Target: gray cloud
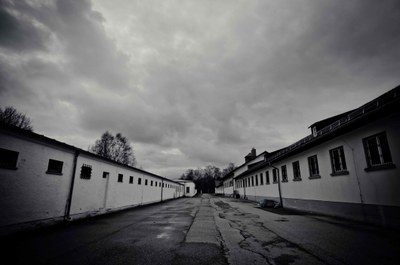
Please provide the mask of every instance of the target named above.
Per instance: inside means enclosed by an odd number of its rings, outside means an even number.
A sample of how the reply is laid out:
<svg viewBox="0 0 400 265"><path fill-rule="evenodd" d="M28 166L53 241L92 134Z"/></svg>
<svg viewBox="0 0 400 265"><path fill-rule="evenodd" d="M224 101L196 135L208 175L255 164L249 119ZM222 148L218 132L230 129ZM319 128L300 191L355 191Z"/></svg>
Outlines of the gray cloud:
<svg viewBox="0 0 400 265"><path fill-rule="evenodd" d="M362 104L399 83L400 35L399 23L400 11L398 1L355 1L347 2L306 0L298 1L161 1L157 1L57 0L33 1L1 1L0 12L1 27L0 42L0 105L13 105L30 115L38 132L84 148L91 144L106 130L123 133L133 142L138 161L144 168L171 177L178 176L188 167L201 167L211 163L222 167L231 161L239 165L251 147L271 151L285 146L308 134L308 125L320 119L343 112Z"/></svg>

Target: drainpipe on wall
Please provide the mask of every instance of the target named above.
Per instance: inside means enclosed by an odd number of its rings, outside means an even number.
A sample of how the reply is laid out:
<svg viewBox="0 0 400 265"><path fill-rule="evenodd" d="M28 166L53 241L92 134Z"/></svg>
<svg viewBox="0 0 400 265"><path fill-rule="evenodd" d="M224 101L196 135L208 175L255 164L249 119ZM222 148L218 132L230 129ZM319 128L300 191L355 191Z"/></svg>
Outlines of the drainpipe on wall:
<svg viewBox="0 0 400 265"><path fill-rule="evenodd" d="M283 202L281 192L281 183L280 178L279 169L274 166L271 163L270 165L271 167L277 170L278 182L279 200L280 198L280 206L283 207Z"/></svg>
<svg viewBox="0 0 400 265"><path fill-rule="evenodd" d="M67 201L66 206L64 217L64 220L68 221L72 218L70 218L70 213L72 201L73 191L76 174L77 160L79 155L79 151L75 151L74 156L73 167L71 183L70 189Z"/></svg>
<svg viewBox="0 0 400 265"><path fill-rule="evenodd" d="M243 178L242 183L243 183L244 193L244 199L247 199L246 195L246 191L247 181L246 182L245 178Z"/></svg>
<svg viewBox="0 0 400 265"><path fill-rule="evenodd" d="M161 191L161 201L163 201L163 193L164 183L162 178Z"/></svg>

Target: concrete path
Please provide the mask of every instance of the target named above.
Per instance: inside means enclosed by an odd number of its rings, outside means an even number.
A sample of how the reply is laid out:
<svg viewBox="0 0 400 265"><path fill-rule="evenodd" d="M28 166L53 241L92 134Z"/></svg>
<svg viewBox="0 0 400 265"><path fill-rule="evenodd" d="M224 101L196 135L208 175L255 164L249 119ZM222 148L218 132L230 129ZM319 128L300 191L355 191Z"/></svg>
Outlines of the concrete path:
<svg viewBox="0 0 400 265"><path fill-rule="evenodd" d="M338 219L314 215L308 215L283 209L275 210L259 209L255 203L236 199L204 195L200 198L184 198L89 219L12 236L2 237L0 243L1 255L1 264L169 264L186 265L195 264L220 265L233 264L275 264L279 265L290 264L400 264L400 232Z"/></svg>

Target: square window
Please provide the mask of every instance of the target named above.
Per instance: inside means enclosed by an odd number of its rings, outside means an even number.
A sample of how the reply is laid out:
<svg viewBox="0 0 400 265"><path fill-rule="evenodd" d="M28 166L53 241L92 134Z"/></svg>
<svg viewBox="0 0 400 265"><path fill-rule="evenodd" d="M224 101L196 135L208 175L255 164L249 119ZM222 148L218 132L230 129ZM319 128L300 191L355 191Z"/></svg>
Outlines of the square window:
<svg viewBox="0 0 400 265"><path fill-rule="evenodd" d="M133 184L134 182L134 177L132 176L130 176L129 180L129 184Z"/></svg>
<svg viewBox="0 0 400 265"><path fill-rule="evenodd" d="M46 173L51 174L55 174L60 175L62 174L63 162L61 161L50 159L49 160L48 164L48 168L46 172Z"/></svg>
<svg viewBox="0 0 400 265"><path fill-rule="evenodd" d="M347 172L347 168L344 150L342 146L329 150L330 155L332 171L332 174L330 175L340 175L340 173L345 174L349 172Z"/></svg>
<svg viewBox="0 0 400 265"><path fill-rule="evenodd" d="M373 170L378 169L393 168L394 166L392 162L392 159L387 138L385 132L383 132L363 139L364 149L366 157L367 163L367 171L372 169Z"/></svg>
<svg viewBox="0 0 400 265"><path fill-rule="evenodd" d="M9 169L17 169L17 164L19 152L9 150L1 148L0 149L0 168Z"/></svg>
<svg viewBox="0 0 400 265"><path fill-rule="evenodd" d="M109 177L109 172L105 172L104 170L102 178L103 177L105 179Z"/></svg>
<svg viewBox="0 0 400 265"><path fill-rule="evenodd" d="M118 182L121 182L122 184L123 180L123 174L118 174Z"/></svg>
<svg viewBox="0 0 400 265"><path fill-rule="evenodd" d="M293 180L296 181L301 181L301 174L299 161L296 161L292 163L293 169L293 176L294 176Z"/></svg>
<svg viewBox="0 0 400 265"><path fill-rule="evenodd" d="M308 161L310 177L311 179L314 178L320 178L319 171L318 160L317 155L313 155L313 156L308 157Z"/></svg>
<svg viewBox="0 0 400 265"><path fill-rule="evenodd" d="M81 167L81 169L80 178L85 179L90 179L91 177L92 170L92 166L91 165L83 164Z"/></svg>
<svg viewBox="0 0 400 265"><path fill-rule="evenodd" d="M288 182L287 169L286 165L282 165L281 167L282 177L282 182Z"/></svg>

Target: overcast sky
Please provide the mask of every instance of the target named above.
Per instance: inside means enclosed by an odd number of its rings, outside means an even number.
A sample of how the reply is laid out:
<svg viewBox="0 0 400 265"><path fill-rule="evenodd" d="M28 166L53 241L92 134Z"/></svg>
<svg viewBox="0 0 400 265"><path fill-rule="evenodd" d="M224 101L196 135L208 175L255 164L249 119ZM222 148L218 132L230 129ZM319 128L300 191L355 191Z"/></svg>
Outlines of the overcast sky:
<svg viewBox="0 0 400 265"><path fill-rule="evenodd" d="M233 161L237 166L245 161L243 157L255 146L258 152L271 151L284 147L309 134L308 126L317 121L357 107L400 84L400 1L374 0L339 1L301 0L291 1L213 0L147 1L117 0L58 0L14 1L0 0L0 105L15 107L32 118L34 131L86 150L106 129L114 134L120 132L129 138L133 145L138 163L146 170L172 178L178 177L188 168L202 167L211 164L222 167Z"/></svg>

